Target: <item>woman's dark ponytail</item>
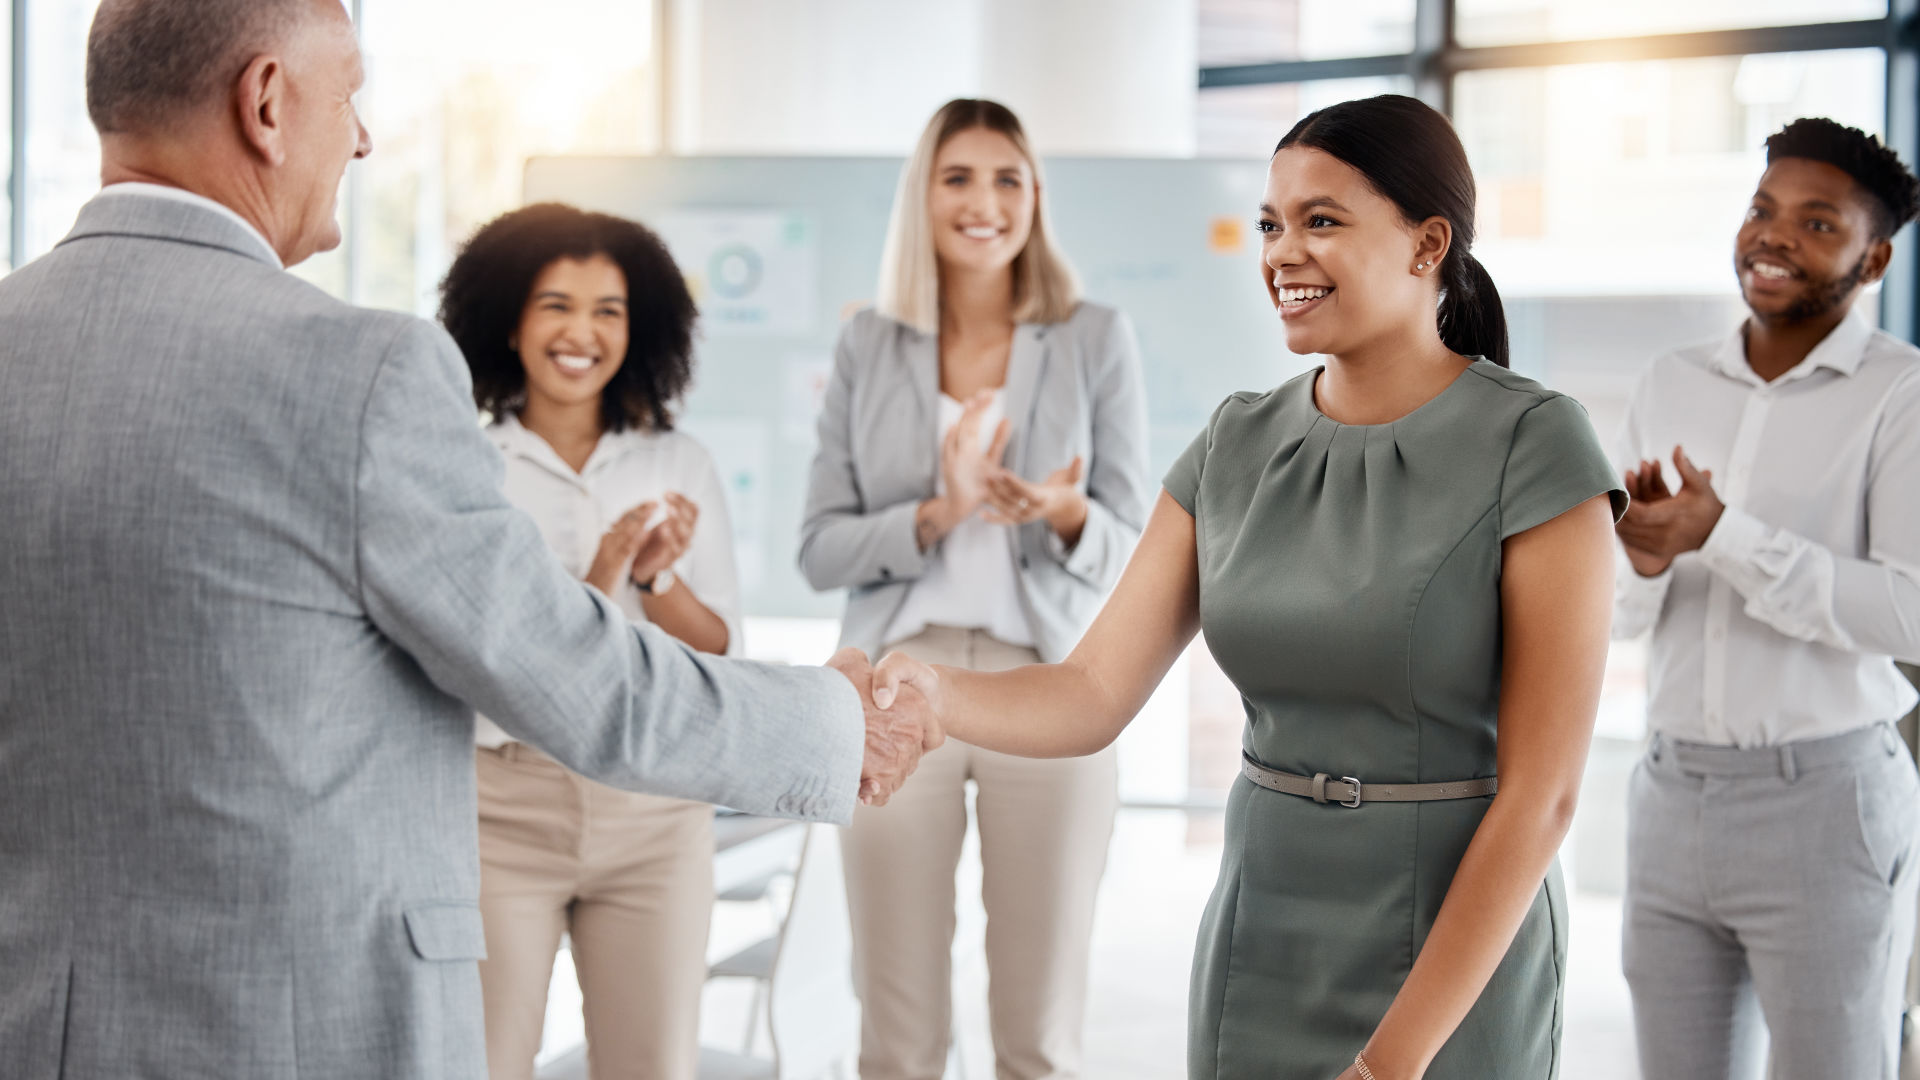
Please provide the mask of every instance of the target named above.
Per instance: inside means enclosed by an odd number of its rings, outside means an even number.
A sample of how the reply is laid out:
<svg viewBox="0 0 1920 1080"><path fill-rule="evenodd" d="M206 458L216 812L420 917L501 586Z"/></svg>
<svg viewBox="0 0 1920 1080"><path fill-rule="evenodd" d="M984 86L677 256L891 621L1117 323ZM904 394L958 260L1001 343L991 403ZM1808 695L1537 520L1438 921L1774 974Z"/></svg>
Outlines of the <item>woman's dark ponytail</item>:
<svg viewBox="0 0 1920 1080"><path fill-rule="evenodd" d="M1484 267L1469 251L1456 247L1448 253L1442 265L1443 291L1438 308L1438 328L1443 344L1456 353L1468 356L1481 356L1504 368L1509 366L1509 339L1503 305L1497 289Z"/></svg>
<svg viewBox="0 0 1920 1080"><path fill-rule="evenodd" d="M1412 223L1444 217L1452 229L1451 249L1442 266L1442 293L1437 316L1442 343L1459 354L1483 357L1505 368L1509 362L1506 320L1497 287L1471 252L1475 231L1476 187L1464 148L1446 117L1417 99L1401 95L1385 95L1331 105L1305 117L1281 140L1275 151L1296 145L1320 150L1355 168Z"/></svg>

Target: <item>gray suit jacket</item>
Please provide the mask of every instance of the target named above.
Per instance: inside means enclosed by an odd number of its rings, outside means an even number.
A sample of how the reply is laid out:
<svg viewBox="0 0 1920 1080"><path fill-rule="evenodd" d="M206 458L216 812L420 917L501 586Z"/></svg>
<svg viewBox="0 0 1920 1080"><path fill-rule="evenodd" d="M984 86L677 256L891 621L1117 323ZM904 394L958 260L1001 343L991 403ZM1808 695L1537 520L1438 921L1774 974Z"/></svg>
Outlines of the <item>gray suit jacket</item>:
<svg viewBox="0 0 1920 1080"><path fill-rule="evenodd" d="M857 789L863 734L856 695L838 674L699 656L652 627L630 625L608 601L563 573L532 523L501 496L502 460L478 427L463 359L442 330L412 317L354 309L282 272L258 238L207 208L115 193L94 200L58 249L0 281L0 894L0 1075L12 1080L484 1078L472 709L580 772L610 784L789 816L847 821Z"/></svg>
<svg viewBox="0 0 1920 1080"><path fill-rule="evenodd" d="M1042 660L1055 663L1069 655L1118 578L1145 523L1155 488L1149 477L1146 409L1140 361L1132 330L1123 313L1085 301L1064 324L1017 326L1005 386L1005 411L1013 426L1005 461L1019 475L1036 482L1080 456L1085 458L1089 516L1079 542L1070 553L1044 521L1008 530L1009 555L1017 564L1020 596ZM843 328L819 426L819 447L812 466L798 561L814 589L851 588L840 641L874 655L910 588L937 552L920 552L913 523L918 504L934 495L938 466L938 339L866 309Z"/></svg>

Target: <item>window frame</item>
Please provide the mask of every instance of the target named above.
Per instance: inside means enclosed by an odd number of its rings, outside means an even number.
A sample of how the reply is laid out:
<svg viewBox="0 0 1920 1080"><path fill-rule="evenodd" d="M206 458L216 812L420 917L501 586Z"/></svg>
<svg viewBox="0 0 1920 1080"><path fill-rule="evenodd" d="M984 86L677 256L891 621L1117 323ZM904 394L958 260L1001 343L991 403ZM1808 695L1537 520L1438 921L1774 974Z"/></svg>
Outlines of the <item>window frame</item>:
<svg viewBox="0 0 1920 1080"><path fill-rule="evenodd" d="M1887 15L1874 19L1671 33L1643 36L1463 47L1456 38L1456 0L1415 0L1414 47L1407 53L1345 58L1210 66L1198 69L1198 91L1227 87L1399 75L1410 76L1418 97L1452 117L1454 77L1462 72L1643 60L1668 60L1790 52L1800 53L1875 48L1883 52L1886 64L1885 129L1887 143L1909 164L1920 168L1920 0L1888 0ZM1920 245L1911 240L1897 245L1882 294L1881 321L1887 331L1913 342L1920 331Z"/></svg>

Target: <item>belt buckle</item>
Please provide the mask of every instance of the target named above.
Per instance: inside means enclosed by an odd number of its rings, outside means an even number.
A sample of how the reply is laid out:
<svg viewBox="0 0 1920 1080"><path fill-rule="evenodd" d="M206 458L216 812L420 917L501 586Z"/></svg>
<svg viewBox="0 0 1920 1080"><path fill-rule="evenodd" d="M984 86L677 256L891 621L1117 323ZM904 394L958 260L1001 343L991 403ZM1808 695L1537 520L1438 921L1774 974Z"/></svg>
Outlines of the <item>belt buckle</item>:
<svg viewBox="0 0 1920 1080"><path fill-rule="evenodd" d="M1346 808L1360 808L1363 802L1362 793L1362 782L1356 777L1347 776L1339 778L1344 782L1348 783L1352 786L1353 792L1350 800L1342 800L1337 804Z"/></svg>

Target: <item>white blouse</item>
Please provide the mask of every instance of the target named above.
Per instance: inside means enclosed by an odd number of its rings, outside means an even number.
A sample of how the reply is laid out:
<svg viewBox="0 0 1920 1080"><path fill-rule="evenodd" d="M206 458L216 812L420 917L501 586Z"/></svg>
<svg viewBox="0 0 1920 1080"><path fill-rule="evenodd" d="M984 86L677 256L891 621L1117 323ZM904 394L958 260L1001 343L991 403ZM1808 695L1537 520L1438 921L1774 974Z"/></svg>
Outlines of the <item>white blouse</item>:
<svg viewBox="0 0 1920 1080"><path fill-rule="evenodd" d="M983 519L984 506L950 531L939 543L923 575L913 583L883 640L889 645L917 635L931 625L984 630L1007 644L1032 648L1035 639L1020 599L1012 536L1009 526L990 524ZM1004 391L997 390L979 425L980 452L986 451L1005 412ZM942 442L964 413L963 403L943 393L939 399L939 437ZM946 494L944 471L936 471L936 495Z"/></svg>
<svg viewBox="0 0 1920 1080"><path fill-rule="evenodd" d="M580 473L568 466L546 441L509 416L488 428L488 434L506 458L505 493L510 502L530 515L568 573L583 579L591 566L602 536L624 513L643 502L660 500L668 490L684 495L699 507L700 515L687 552L674 566L679 588L686 588L726 623L729 655L741 654L740 586L724 489L709 451L685 433L631 430L603 435ZM611 599L634 622L647 622L637 587L624 574ZM485 747L499 747L512 738L483 716L476 723L476 742Z"/></svg>

